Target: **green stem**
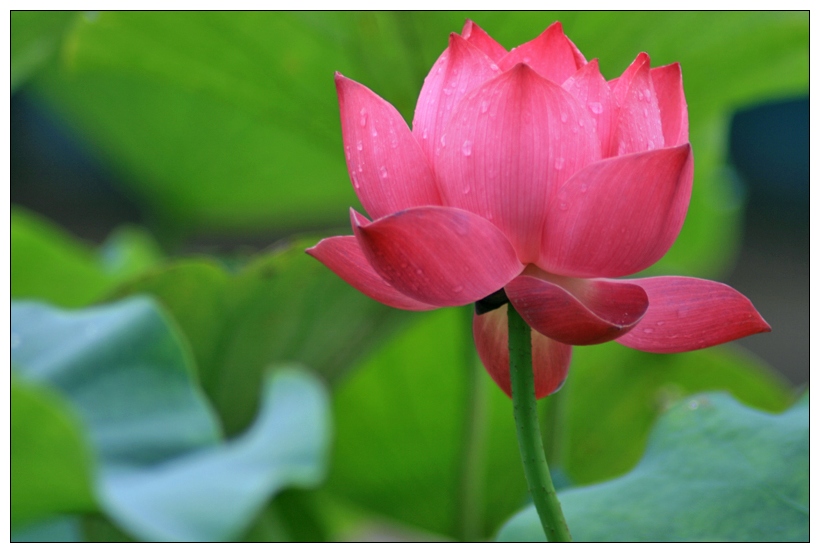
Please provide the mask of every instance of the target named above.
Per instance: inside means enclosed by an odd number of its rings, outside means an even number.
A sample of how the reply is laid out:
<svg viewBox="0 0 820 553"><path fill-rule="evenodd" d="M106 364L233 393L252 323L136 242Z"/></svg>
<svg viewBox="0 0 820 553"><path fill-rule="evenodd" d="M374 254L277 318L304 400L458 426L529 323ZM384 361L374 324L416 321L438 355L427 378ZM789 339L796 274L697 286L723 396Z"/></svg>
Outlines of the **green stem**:
<svg viewBox="0 0 820 553"><path fill-rule="evenodd" d="M517 312L512 305L507 304L508 316L510 372L513 406L520 452L529 489L548 541L571 541L571 536L562 512L551 478L545 456L538 420L532 364L530 328Z"/></svg>

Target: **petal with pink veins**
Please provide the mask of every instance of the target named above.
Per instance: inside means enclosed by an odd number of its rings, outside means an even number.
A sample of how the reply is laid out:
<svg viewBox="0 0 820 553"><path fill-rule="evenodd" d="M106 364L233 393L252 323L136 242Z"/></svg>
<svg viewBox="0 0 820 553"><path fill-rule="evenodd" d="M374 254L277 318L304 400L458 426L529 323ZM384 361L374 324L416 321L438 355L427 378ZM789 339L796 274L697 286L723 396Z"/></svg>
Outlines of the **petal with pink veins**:
<svg viewBox="0 0 820 553"><path fill-rule="evenodd" d="M477 47L481 50L491 59L497 63L507 54L507 50L491 37L480 27L475 23L468 19L465 23L462 31L461 36L471 44Z"/></svg>
<svg viewBox="0 0 820 553"><path fill-rule="evenodd" d="M398 111L391 105L363 85L337 74L335 78L340 107L342 130L348 169L356 194L371 217L376 218L404 209L424 205L442 205L433 173L427 159Z"/></svg>
<svg viewBox="0 0 820 553"><path fill-rule="evenodd" d="M507 314L508 305L499 308L482 315L473 315L473 331L474 339L479 356L485 368L496 383L507 395L511 397L511 386L509 369L508 329ZM571 357L571 346L550 339L534 331L531 331L532 356L536 398L540 399L558 390L566 379Z"/></svg>
<svg viewBox="0 0 820 553"><path fill-rule="evenodd" d="M499 63L502 69L506 71L519 63L523 63L529 66L546 79L560 85L586 63L585 58L577 48L564 33L560 22L555 22L536 38L511 50Z"/></svg>
<svg viewBox="0 0 820 553"><path fill-rule="evenodd" d="M352 215L354 232L366 257L376 272L398 291L418 301L437 306L452 306L472 303L500 289L524 269L506 237L490 222L474 214L459 209L439 207L421 207L403 211L363 225L362 220Z"/></svg>
<svg viewBox="0 0 820 553"><path fill-rule="evenodd" d="M608 155L623 155L661 148L665 145L658 100L650 74L650 60L647 54L641 53L618 80L613 92L618 112L611 149Z"/></svg>
<svg viewBox="0 0 820 553"><path fill-rule="evenodd" d="M317 259L350 285L367 296L386 305L400 309L415 311L422 311L435 309L436 307L413 299L399 292L378 275L367 260L355 236L337 236L324 239L315 246L306 250L307 253Z"/></svg>
<svg viewBox="0 0 820 553"><path fill-rule="evenodd" d="M649 298L649 308L640 323L628 333L616 341L631 348L654 353L673 353L690 351L713 346L761 332L768 332L772 329L763 319L746 297L725 284L701 279L684 277L655 277L628 280L644 288Z"/></svg>
<svg viewBox="0 0 820 553"><path fill-rule="evenodd" d="M447 205L468 210L493 222L510 239L523 263L535 262L539 256L541 232L549 199L560 185L579 170L600 157L600 147L589 110L559 86L541 77L526 65L520 64L466 96L457 106L441 140L447 143L438 151L435 164L443 201Z"/></svg>
<svg viewBox="0 0 820 553"><path fill-rule="evenodd" d="M601 143L601 157L605 156L611 151L616 112L608 83L600 73L597 59L583 66L572 76L563 83L562 87L573 95L581 104L586 106L590 113L595 125L596 132Z"/></svg>
<svg viewBox="0 0 820 553"><path fill-rule="evenodd" d="M688 130L688 112L684 93L682 76L679 62L668 65L651 69L650 74L655 92L657 96L664 137L664 145L667 147L676 146L689 141Z"/></svg>
<svg viewBox="0 0 820 553"><path fill-rule="evenodd" d="M588 345L601 343L612 340L628 332L640 321L648 306L647 294L639 285L613 280L589 279L578 279L533 273L529 270L504 287L510 301L526 322L536 331L562 343L577 345Z"/></svg>
<svg viewBox="0 0 820 553"><path fill-rule="evenodd" d="M676 147L606 159L585 167L565 183L554 197L548 208L543 234L542 256L537 265L549 273L578 277L617 277L636 273L650 266L660 259L674 242L683 224L691 195L693 172L693 160L690 144Z"/></svg>
<svg viewBox="0 0 820 553"><path fill-rule="evenodd" d="M450 117L454 107L465 95L500 73L499 67L479 47L475 46L454 32L450 37L449 46L441 55L425 79L416 106L413 122L413 134L429 159L433 160L435 152L439 146L443 130Z"/></svg>

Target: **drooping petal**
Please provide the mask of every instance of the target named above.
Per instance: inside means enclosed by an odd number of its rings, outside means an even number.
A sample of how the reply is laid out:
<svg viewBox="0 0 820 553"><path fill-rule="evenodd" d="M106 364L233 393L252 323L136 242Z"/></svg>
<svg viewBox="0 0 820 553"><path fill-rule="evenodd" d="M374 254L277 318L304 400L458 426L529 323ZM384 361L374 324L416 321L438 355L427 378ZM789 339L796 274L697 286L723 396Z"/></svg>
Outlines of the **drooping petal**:
<svg viewBox="0 0 820 553"><path fill-rule="evenodd" d="M596 131L601 143L601 158L611 152L616 111L608 84L600 72L597 58L585 65L563 83L562 87L573 95L581 104L586 106L590 113L595 125Z"/></svg>
<svg viewBox="0 0 820 553"><path fill-rule="evenodd" d="M601 343L612 340L628 332L640 321L648 306L647 294L640 286L628 282L596 279L577 279L533 274L530 270L513 280L504 289L512 304L530 326L541 334L560 342L575 345L588 345Z"/></svg>
<svg viewBox="0 0 820 553"><path fill-rule="evenodd" d="M693 168L692 148L688 143L681 146L602 160L583 169L564 184L550 203L544 228L542 255L537 265L550 273L579 277L617 277L632 274L651 266L665 254L676 238L683 224L691 195Z"/></svg>
<svg viewBox="0 0 820 553"><path fill-rule="evenodd" d="M577 48L564 33L560 22L555 22L536 38L515 48L502 58L499 64L505 71L520 63L525 63L546 79L560 85L586 63L585 58Z"/></svg>
<svg viewBox="0 0 820 553"><path fill-rule="evenodd" d="M651 69L650 74L655 92L657 96L663 130L665 147L677 146L689 141L688 130L688 112L684 92L680 64L676 63Z"/></svg>
<svg viewBox="0 0 820 553"><path fill-rule="evenodd" d="M732 288L722 283L688 277L653 277L627 281L640 285L647 293L649 298L649 308L640 323L628 333L616 340L621 344L639 350L656 353L675 353L695 350L713 346L754 334L771 331L771 327L766 323L747 298Z"/></svg>
<svg viewBox="0 0 820 553"><path fill-rule="evenodd" d="M429 159L433 161L434 153L439 146L442 132L457 102L466 94L500 73L499 67L481 50L453 32L450 36L449 46L441 55L425 79L417 103L413 121L413 134Z"/></svg>
<svg viewBox="0 0 820 553"><path fill-rule="evenodd" d="M355 234L367 259L379 275L400 292L421 302L437 306L455 306L474 302L500 289L523 269L506 237L493 224L478 216L460 209L437 207L421 207L403 211L364 225L362 220L352 215L352 223Z"/></svg>
<svg viewBox="0 0 820 553"><path fill-rule="evenodd" d="M540 76L527 66L520 64L466 96L457 106L441 140L447 143L437 152L436 171L445 205L463 208L491 220L510 239L523 263L536 262L539 253L540 233L543 226L547 204L555 189L580 169L599 158L600 149L589 111L564 89Z"/></svg>
<svg viewBox="0 0 820 553"><path fill-rule="evenodd" d="M348 169L356 194L371 217L376 218L404 209L424 205L442 205L432 170L428 161L400 114L395 108L363 85L337 74L335 78L340 107L342 130Z"/></svg>
<svg viewBox="0 0 820 553"><path fill-rule="evenodd" d="M511 396L511 386L509 370L508 332L507 313L508 305L499 308L482 315L473 315L473 331L476 347L483 365L497 385L509 396ZM571 346L550 339L532 330L531 335L533 366L536 397L539 399L558 391L566 378L571 358Z"/></svg>
<svg viewBox="0 0 820 553"><path fill-rule="evenodd" d="M612 92L618 109L614 138L609 155L626 155L632 153L662 148L664 144L664 137L658 100L650 74L650 60L647 54L641 52L619 79Z"/></svg>
<svg viewBox="0 0 820 553"><path fill-rule="evenodd" d="M367 260L355 236L337 236L324 239L315 246L305 251L325 265L346 282L367 296L386 305L400 309L415 311L433 310L437 307L417 301L399 292L378 275Z"/></svg>
<svg viewBox="0 0 820 553"><path fill-rule="evenodd" d="M466 21L462 31L461 36L471 44L477 47L481 50L491 59L497 63L507 54L507 50L491 37L480 27L475 23L468 19Z"/></svg>

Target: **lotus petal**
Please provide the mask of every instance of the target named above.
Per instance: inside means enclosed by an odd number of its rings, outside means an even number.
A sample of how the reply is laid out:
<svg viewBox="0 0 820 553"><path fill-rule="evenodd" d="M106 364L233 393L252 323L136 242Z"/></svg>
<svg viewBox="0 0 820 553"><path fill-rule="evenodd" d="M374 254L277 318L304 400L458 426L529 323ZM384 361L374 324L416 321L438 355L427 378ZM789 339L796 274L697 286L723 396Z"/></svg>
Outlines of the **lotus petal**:
<svg viewBox="0 0 820 553"><path fill-rule="evenodd" d="M668 147L680 145L689 141L688 128L688 112L683 87L682 75L679 63L674 63L669 65L651 69L650 74L655 92L658 99L664 137L664 145Z"/></svg>
<svg viewBox="0 0 820 553"><path fill-rule="evenodd" d="M401 116L395 108L363 85L337 74L335 79L339 99L343 137L348 169L356 194L371 217L376 218L404 209L424 205L442 205L433 173L424 154Z"/></svg>
<svg viewBox="0 0 820 553"><path fill-rule="evenodd" d="M592 116L596 132L601 143L601 157L606 157L612 149L613 133L615 122L614 118L617 113L613 102L609 85L599 71L598 60L596 59L583 66L572 76L563 83L562 87L573 95L581 104L586 106Z"/></svg>
<svg viewBox="0 0 820 553"><path fill-rule="evenodd" d="M612 93L618 107L618 116L611 149L609 155L625 155L664 147L664 137L658 100L650 73L650 60L647 54L641 53L618 80Z"/></svg>
<svg viewBox="0 0 820 553"><path fill-rule="evenodd" d="M465 23L462 31L461 36L471 44L477 47L481 50L491 59L497 63L507 54L507 50L491 37L480 27L475 23L468 19Z"/></svg>
<svg viewBox="0 0 820 553"><path fill-rule="evenodd" d="M647 294L639 285L624 281L593 279L576 279L563 277L535 275L529 270L504 287L510 301L526 322L536 331L562 343L577 345L588 345L601 343L612 340L630 331L641 319L648 307Z"/></svg>
<svg viewBox="0 0 820 553"><path fill-rule="evenodd" d="M366 257L376 272L398 291L423 303L442 307L472 303L496 291L521 272L523 268L507 238L490 222L478 216L460 209L437 207L421 207L403 211L366 224L351 209L354 232Z"/></svg>
<svg viewBox="0 0 820 553"><path fill-rule="evenodd" d="M511 397L511 386L509 370L508 330L507 313L508 305L499 308L482 315L474 315L473 322L474 341L481 361L491 377L507 395ZM532 356L536 398L540 399L558 390L566 379L571 357L571 346L550 339L534 331L531 331Z"/></svg>
<svg viewBox="0 0 820 553"><path fill-rule="evenodd" d="M367 296L386 305L400 309L415 311L423 311L437 308L410 298L395 289L376 273L366 258L354 236L336 236L322 240L315 246L306 250L308 254L320 261L346 282Z"/></svg>
<svg viewBox="0 0 820 553"><path fill-rule="evenodd" d="M701 279L684 277L654 277L627 280L642 287L649 296L649 308L641 321L628 333L615 341L631 348L654 353L674 353L702 349L761 332L768 332L772 330L746 297L725 284Z"/></svg>
<svg viewBox="0 0 820 553"><path fill-rule="evenodd" d="M499 63L501 67L505 71L520 63L528 65L543 77L559 85L576 72L586 61L583 55L564 33L560 22L555 22L536 38L511 50Z"/></svg>
<svg viewBox="0 0 820 553"><path fill-rule="evenodd" d="M523 263L536 262L540 249L540 237L549 200L554 190L576 172L600 157L600 148L590 112L565 90L540 76L527 66L521 64L469 94L458 104L442 138L443 147L438 151L435 165L443 200L447 205L468 210L490 220L510 239Z"/></svg>
<svg viewBox="0 0 820 553"><path fill-rule="evenodd" d="M440 56L427 76L417 101L413 123L413 134L430 161L434 159L434 155L439 146L444 127L449 120L455 105L465 95L496 75L500 74L500 68L479 47L475 46L454 32L450 37L449 46Z"/></svg>
<svg viewBox="0 0 820 553"><path fill-rule="evenodd" d="M691 193L693 170L692 148L688 143L681 146L606 159L585 167L562 186L549 206L544 228L542 254L538 266L549 273L579 277L617 277L636 273L652 265L664 255L676 238L683 224Z"/></svg>

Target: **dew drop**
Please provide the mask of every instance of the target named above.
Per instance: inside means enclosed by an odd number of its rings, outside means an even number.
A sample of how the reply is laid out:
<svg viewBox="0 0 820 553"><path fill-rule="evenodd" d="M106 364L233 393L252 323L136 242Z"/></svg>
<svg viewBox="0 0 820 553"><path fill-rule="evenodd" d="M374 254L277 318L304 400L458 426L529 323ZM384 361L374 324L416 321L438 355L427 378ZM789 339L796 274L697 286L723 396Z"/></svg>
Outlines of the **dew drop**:
<svg viewBox="0 0 820 553"><path fill-rule="evenodd" d="M360 189L360 185L357 174L355 173L354 172L351 176L354 187L356 190Z"/></svg>
<svg viewBox="0 0 820 553"><path fill-rule="evenodd" d="M646 334L652 334L654 331L655 330L650 328L646 328L642 331Z"/></svg>
<svg viewBox="0 0 820 553"><path fill-rule="evenodd" d="M644 96L647 101L649 101L651 98L651 91L648 89L647 88L644 92Z"/></svg>
<svg viewBox="0 0 820 553"><path fill-rule="evenodd" d="M466 195L467 194L471 191L469 190L471 190L469 185L465 185L462 190L462 193Z"/></svg>
<svg viewBox="0 0 820 553"><path fill-rule="evenodd" d="M422 269L418 268L417 267L416 271L415 271L417 275L422 276L424 273Z"/></svg>
<svg viewBox="0 0 820 553"><path fill-rule="evenodd" d="M556 170L560 170L564 167L565 161L563 157L560 157L556 159L554 166Z"/></svg>
<svg viewBox="0 0 820 553"><path fill-rule="evenodd" d="M483 100L481 104L480 110L482 114L487 112L489 108L489 103L487 100Z"/></svg>
<svg viewBox="0 0 820 553"><path fill-rule="evenodd" d="M601 114L603 111L603 107L601 103L599 102L590 102L588 105L590 110L594 113L597 114Z"/></svg>
<svg viewBox="0 0 820 553"><path fill-rule="evenodd" d="M648 150L651 150L655 148L655 146L654 141L650 140L648 140L647 147Z"/></svg>
<svg viewBox="0 0 820 553"><path fill-rule="evenodd" d="M580 127L583 127L584 125L585 124L583 119L579 119L578 123Z"/></svg>
<svg viewBox="0 0 820 553"><path fill-rule="evenodd" d="M447 87L446 86L443 90L444 94L449 96L450 95L452 94L453 90Z"/></svg>
<svg viewBox="0 0 820 553"><path fill-rule="evenodd" d="M463 286L456 286L452 289L454 293L458 293L462 291L463 290Z"/></svg>
<svg viewBox="0 0 820 553"><path fill-rule="evenodd" d="M379 172L380 176L382 179L386 179L388 176L388 172L386 168L387 167L381 166Z"/></svg>
<svg viewBox="0 0 820 553"><path fill-rule="evenodd" d="M499 70L499 66L494 63L491 63L490 65L490 69L493 71L497 71Z"/></svg>
<svg viewBox="0 0 820 553"><path fill-rule="evenodd" d="M521 60L526 64L530 64L531 62L531 58L526 56Z"/></svg>
<svg viewBox="0 0 820 553"><path fill-rule="evenodd" d="M378 135L378 133L376 129L372 129L371 135L374 137L377 137Z"/></svg>
<svg viewBox="0 0 820 553"><path fill-rule="evenodd" d="M568 115L565 113L561 113L560 118L562 123L566 123L568 119Z"/></svg>
<svg viewBox="0 0 820 553"><path fill-rule="evenodd" d="M363 144L361 140L359 140L358 142L357 140L356 148L358 151L362 151L363 149Z"/></svg>
<svg viewBox="0 0 820 553"><path fill-rule="evenodd" d="M440 143L442 147L446 146L446 135L442 135L440 138Z"/></svg>
<svg viewBox="0 0 820 553"><path fill-rule="evenodd" d="M662 326L666 323L663 321L658 321L656 324L656 326Z"/></svg>
<svg viewBox="0 0 820 553"><path fill-rule="evenodd" d="M427 140L428 138L428 130L425 128L422 133L422 139Z"/></svg>
<svg viewBox="0 0 820 553"><path fill-rule="evenodd" d="M462 146L462 152L464 156L470 156L471 154L472 142L466 139Z"/></svg>
<svg viewBox="0 0 820 553"><path fill-rule="evenodd" d="M644 117L647 117L648 116L648 112L647 108L643 108L643 113Z"/></svg>
<svg viewBox="0 0 820 553"><path fill-rule="evenodd" d="M588 182L582 182L580 186L580 189L581 193L586 193L589 187L589 186Z"/></svg>
<svg viewBox="0 0 820 553"><path fill-rule="evenodd" d="M365 127L367 123L367 118L368 116L366 111L363 107L360 112L360 120L359 122L361 127Z"/></svg>

